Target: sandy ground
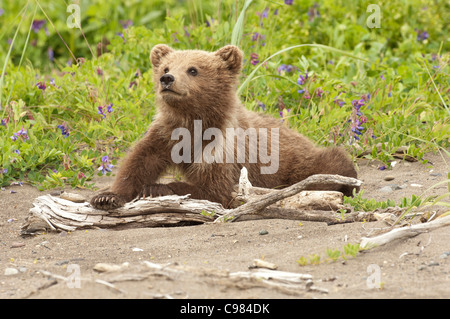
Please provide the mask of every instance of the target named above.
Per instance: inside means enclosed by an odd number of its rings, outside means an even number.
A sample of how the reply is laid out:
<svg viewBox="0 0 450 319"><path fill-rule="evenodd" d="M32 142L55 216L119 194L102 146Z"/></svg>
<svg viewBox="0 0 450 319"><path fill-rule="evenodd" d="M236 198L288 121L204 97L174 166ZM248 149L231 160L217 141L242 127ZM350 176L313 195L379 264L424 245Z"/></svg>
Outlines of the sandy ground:
<svg viewBox="0 0 450 319"><path fill-rule="evenodd" d="M387 226L383 221L328 226L324 223L283 220L265 220L169 228L152 228L121 230L82 230L69 233L50 233L24 238L20 237L20 227L28 215L34 198L50 191L40 192L29 185L8 187L0 193L0 298L159 298L163 297L184 298L437 298L450 298L450 228L445 227L407 239L394 242L337 262L323 262L318 265L301 266L296 262L300 257L315 254L326 256L326 248L342 250L347 243L358 243L361 238ZM377 169L378 163L362 160L358 162L360 179L364 182L364 197L385 200L389 198L397 201L412 194L419 195L429 187L445 179L449 170L449 158L438 154L427 154L429 164L403 162L399 160L393 170L381 171ZM256 257L277 264L279 270L313 275L314 285L328 291L328 293L299 290L295 292L254 284L240 284L203 274L249 271L248 267ZM202 274L169 275L162 273L128 278L113 282L110 273L98 273L93 267L98 263L122 264L126 262L130 265L116 274L143 274L145 261L159 264L198 269ZM447 185L443 183L426 194L445 195ZM393 184L404 187L388 193L379 190ZM111 177L96 180L100 188L111 184ZM93 193L87 190L67 190L90 197ZM380 280L381 287L370 285L374 276ZM394 180L384 181L387 175L393 176ZM81 281L70 281L75 274ZM267 231L265 235L260 234L261 229Z"/></svg>

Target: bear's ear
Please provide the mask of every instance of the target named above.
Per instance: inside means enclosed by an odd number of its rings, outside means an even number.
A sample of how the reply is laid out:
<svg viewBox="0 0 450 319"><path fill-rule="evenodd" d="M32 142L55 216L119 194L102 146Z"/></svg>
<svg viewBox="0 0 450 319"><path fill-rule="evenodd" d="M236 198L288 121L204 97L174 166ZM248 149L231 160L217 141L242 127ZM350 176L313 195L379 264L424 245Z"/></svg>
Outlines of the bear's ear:
<svg viewBox="0 0 450 319"><path fill-rule="evenodd" d="M164 44L159 44L155 46L154 46L152 50L151 49L150 58L151 62L154 67L158 67L160 64L162 58L168 54L174 51L173 49L168 46Z"/></svg>
<svg viewBox="0 0 450 319"><path fill-rule="evenodd" d="M228 45L224 47L215 52L215 55L219 56L226 64L229 70L233 72L234 73L239 73L241 69L243 56L242 51L237 47L233 45Z"/></svg>

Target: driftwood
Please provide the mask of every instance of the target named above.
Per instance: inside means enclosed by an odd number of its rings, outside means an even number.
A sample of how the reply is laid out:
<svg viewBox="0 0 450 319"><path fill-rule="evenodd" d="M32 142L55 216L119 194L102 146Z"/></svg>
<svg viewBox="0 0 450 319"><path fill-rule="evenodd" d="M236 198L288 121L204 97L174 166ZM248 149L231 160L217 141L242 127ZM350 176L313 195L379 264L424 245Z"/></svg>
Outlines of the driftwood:
<svg viewBox="0 0 450 319"><path fill-rule="evenodd" d="M146 281L151 280L152 284L157 280L166 280L177 283L179 287L185 287L185 294L184 298L189 298L189 287L191 282L200 283L207 283L213 286L230 288L235 289L249 289L254 288L275 290L287 295L298 296L315 293L326 294L327 290L314 284L313 277L309 274L282 271L257 268L246 271L231 272L227 270L222 269L195 267L175 264L168 264L164 265L146 261L135 264L126 263L120 264L98 264L93 267L96 272L93 276L79 279L85 284L89 282L99 284L107 287L115 292L125 295L129 295L135 293L125 290L120 283L134 281L133 288L141 282L145 284ZM41 270L40 273L52 280L52 284L56 284L59 282L66 284L69 279L63 276L51 273L47 271ZM160 298L168 299L179 298L170 294L157 294L150 297L161 299Z"/></svg>
<svg viewBox="0 0 450 319"><path fill-rule="evenodd" d="M199 224L210 222L237 221L248 219L256 219L277 218L301 220L322 221L329 224L359 221L364 219L369 220L369 216L365 213L350 213L346 214L336 213L333 209L342 204L323 204L324 197L336 195L314 195L322 198L322 207L327 210L320 210L309 202L313 210L304 209L305 206L294 206L302 200L294 200L294 204L287 202L279 206L268 207L288 197L293 196L313 185L341 185L360 186L362 182L356 179L335 175L314 175L302 181L286 188L279 190L258 191L265 193L255 198L249 198L247 202L240 206L233 209L226 209L220 204L203 200L189 199L189 195L181 196L174 195L134 200L124 206L114 210L106 211L95 209L87 202L75 202L55 196L47 195L37 197L30 211L31 215L22 227L22 234L29 234L49 230L57 230L72 231L85 228L112 228L117 229L145 227L177 226ZM287 209L291 204L297 209ZM246 192L248 196L254 190ZM246 187L251 190L251 183ZM312 192L304 193L309 196Z"/></svg>
<svg viewBox="0 0 450 319"><path fill-rule="evenodd" d="M432 221L425 223L408 226L394 229L386 233L370 238L363 237L360 243L360 249L364 250L369 249L386 244L395 240L400 239L413 237L418 235L421 233L437 228L450 225L450 216L445 216L436 219Z"/></svg>

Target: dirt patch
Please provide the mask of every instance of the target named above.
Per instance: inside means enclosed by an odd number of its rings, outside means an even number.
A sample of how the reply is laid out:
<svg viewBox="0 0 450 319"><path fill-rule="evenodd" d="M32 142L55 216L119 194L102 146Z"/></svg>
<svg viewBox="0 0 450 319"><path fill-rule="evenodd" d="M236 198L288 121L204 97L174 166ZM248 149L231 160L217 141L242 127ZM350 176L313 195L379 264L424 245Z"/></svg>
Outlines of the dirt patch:
<svg viewBox="0 0 450 319"><path fill-rule="evenodd" d="M450 233L447 226L409 239L399 241L359 254L354 258L316 265L299 266L296 261L302 256L317 254L324 256L327 248L342 250L347 243L358 243L360 238L387 226L384 222L356 223L328 226L324 223L304 222L285 220L264 220L170 228L148 228L117 231L107 230L91 230L68 233L49 233L27 238L20 237L20 227L29 213L34 198L43 194L31 186L9 186L0 193L0 248L0 298L158 298L162 297L191 298L450 298ZM359 160L359 177L363 181L364 197L380 200L392 199L397 202L403 197L417 195L446 178L448 170L448 159L438 154L427 154L428 164L399 161L392 171L379 171L377 163ZM328 293L301 291L294 293L261 285L243 284L222 279L216 274L242 271L246 271L256 257L278 265L278 270L311 274L315 285L328 291ZM199 269L203 275L196 273L172 276L145 272L142 265L144 261L165 265L169 264ZM108 274L95 272L94 267L97 263L128 264L128 270L117 274L132 273L136 276L107 285ZM446 183L427 191L428 195L440 195L448 192ZM371 288L374 268L378 273L382 289ZM79 288L71 286L70 278L78 270L81 279ZM103 187L111 183L111 178L99 178L96 185ZM90 197L93 192L85 190L69 190ZM393 179L386 181L388 175ZM216 276L208 276L212 272Z"/></svg>

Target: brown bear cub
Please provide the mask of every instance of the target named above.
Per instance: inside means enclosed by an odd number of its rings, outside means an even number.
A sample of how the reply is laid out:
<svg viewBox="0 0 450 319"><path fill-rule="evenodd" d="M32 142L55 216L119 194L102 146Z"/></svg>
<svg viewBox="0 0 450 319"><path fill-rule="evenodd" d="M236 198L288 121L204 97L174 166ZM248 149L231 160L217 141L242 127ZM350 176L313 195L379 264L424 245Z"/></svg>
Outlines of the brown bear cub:
<svg viewBox="0 0 450 319"><path fill-rule="evenodd" d="M150 57L153 67L158 113L143 139L139 141L121 165L111 191L93 197L91 203L95 208L107 210L119 207L139 196L159 196L173 194L183 195L188 194L193 198L218 202L227 207L232 200L231 195L233 185L238 183L242 166L248 169L248 177L253 186L272 188L286 187L302 180L313 174L337 174L356 178L357 174L352 161L341 148L319 148L306 138L282 125L279 119L249 111L241 103L236 93L243 57L241 50L235 46L228 45L215 52L192 50L180 51L161 44L152 49ZM167 184L156 184L159 177L168 167L177 167L187 182L174 182ZM338 190L350 197L353 188L344 186L312 187L317 190Z"/></svg>

